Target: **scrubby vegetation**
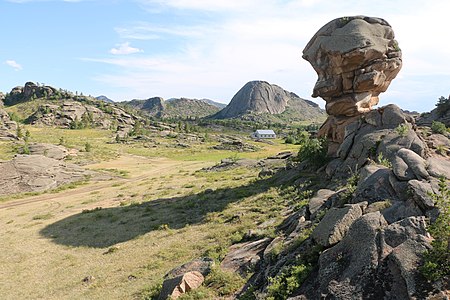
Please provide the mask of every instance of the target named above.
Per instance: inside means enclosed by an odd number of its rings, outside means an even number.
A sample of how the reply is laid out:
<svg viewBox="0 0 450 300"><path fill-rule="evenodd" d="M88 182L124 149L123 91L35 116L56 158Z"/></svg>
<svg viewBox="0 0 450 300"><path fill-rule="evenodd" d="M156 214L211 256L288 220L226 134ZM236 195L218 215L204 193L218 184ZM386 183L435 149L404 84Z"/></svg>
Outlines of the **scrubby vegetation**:
<svg viewBox="0 0 450 300"><path fill-rule="evenodd" d="M450 195L450 190L445 179L441 178L439 185L439 193L431 194L432 197L436 205L439 209L439 216L431 224L428 229L433 238L432 245L433 248L425 253L424 258L424 263L420 270L427 279L432 281L441 280L450 276Z"/></svg>

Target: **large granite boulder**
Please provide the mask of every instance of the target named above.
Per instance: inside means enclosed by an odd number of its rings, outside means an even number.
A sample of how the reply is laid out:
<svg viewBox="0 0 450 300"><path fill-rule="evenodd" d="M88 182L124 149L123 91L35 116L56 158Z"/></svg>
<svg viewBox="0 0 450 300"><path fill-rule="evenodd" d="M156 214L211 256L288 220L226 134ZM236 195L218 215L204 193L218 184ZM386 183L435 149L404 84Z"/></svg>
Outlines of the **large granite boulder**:
<svg viewBox="0 0 450 300"><path fill-rule="evenodd" d="M332 144L343 143L345 127L352 122L356 120L358 116L371 110L372 106L376 105L379 101L378 97L380 93L386 91L391 81L396 77L402 66L401 52L394 37L394 33L390 25L384 19L362 16L338 18L324 25L312 38L303 51L303 58L309 61L318 75L318 79L313 90L313 97L322 97L326 102L326 111L330 115L319 131L319 135L327 137L331 143L330 154L335 154L337 146Z"/></svg>

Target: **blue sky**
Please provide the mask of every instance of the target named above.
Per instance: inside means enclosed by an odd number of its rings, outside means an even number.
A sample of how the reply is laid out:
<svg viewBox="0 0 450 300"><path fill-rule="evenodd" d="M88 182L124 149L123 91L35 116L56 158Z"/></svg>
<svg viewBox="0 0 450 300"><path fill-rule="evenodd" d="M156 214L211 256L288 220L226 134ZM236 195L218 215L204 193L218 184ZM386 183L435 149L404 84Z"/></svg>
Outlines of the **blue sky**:
<svg viewBox="0 0 450 300"><path fill-rule="evenodd" d="M413 0L379 1L287 0L109 0L2 0L0 4L0 79L0 91L7 92L15 86L32 81L93 95L103 94L116 101L157 96L165 98L177 97L206 98L228 103L241 86L251 80L266 80L309 99L317 76L308 62L301 59L301 52L308 41L321 26L332 19L348 15L365 15L382 17L392 25L403 54L403 68L386 93L380 96L380 105L395 103L408 110L429 111L433 108L439 96L448 96L450 92L450 42L447 22L450 2L446 0L424 1ZM313 100L323 106L324 102L319 98Z"/></svg>

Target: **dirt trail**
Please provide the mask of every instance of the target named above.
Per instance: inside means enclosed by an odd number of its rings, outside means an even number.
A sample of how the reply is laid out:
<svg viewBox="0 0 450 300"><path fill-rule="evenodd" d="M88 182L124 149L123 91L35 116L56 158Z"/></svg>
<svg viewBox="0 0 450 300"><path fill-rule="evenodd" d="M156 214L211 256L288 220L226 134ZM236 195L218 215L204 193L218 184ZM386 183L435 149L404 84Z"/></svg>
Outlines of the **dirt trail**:
<svg viewBox="0 0 450 300"><path fill-rule="evenodd" d="M86 185L73 189L63 191L53 194L45 194L14 200L8 201L5 203L0 203L0 210L3 209L44 201L56 201L72 196L88 193L95 191L100 191L104 189L109 189L113 184L122 183L129 183L138 182L152 176L157 175L174 173L183 168L199 168L206 164L203 162L190 162L182 161L160 160L151 160L141 157L133 157L129 164L130 169L143 162L148 162L150 161L156 165L144 171L142 175L130 178L117 178L113 180L103 181L96 181L90 182ZM112 165L104 165L110 167ZM119 163L118 165L124 166Z"/></svg>

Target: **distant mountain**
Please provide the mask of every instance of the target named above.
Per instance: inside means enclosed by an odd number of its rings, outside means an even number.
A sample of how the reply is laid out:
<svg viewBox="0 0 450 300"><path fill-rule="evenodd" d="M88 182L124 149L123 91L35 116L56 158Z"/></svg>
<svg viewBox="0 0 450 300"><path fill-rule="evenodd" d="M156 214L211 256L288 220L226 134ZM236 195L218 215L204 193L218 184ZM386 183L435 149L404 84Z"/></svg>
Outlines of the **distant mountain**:
<svg viewBox="0 0 450 300"><path fill-rule="evenodd" d="M183 98L172 98L165 101L163 98L158 97L154 97L146 100L134 100L123 102L122 103L135 109L141 110L142 111L149 115L161 118L175 118L198 117L205 117L216 113L221 109L216 105L211 104L203 99L203 100Z"/></svg>
<svg viewBox="0 0 450 300"><path fill-rule="evenodd" d="M202 101L211 105L218 107L220 109L221 109L225 108L227 104L222 103L214 101L215 100L205 99L191 99L193 100ZM180 98L169 98L171 99L167 99L166 102L170 102L178 99Z"/></svg>
<svg viewBox="0 0 450 300"><path fill-rule="evenodd" d="M95 99L103 101L109 103L113 103L115 102L106 96L102 95L101 95L97 97L95 97Z"/></svg>
<svg viewBox="0 0 450 300"><path fill-rule="evenodd" d="M217 119L238 118L247 120L276 119L280 121L323 121L326 117L326 113L315 103L311 101L303 99L294 93L289 92L278 86L264 81L251 81L244 85L236 94L227 106L211 117Z"/></svg>

